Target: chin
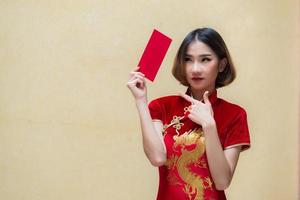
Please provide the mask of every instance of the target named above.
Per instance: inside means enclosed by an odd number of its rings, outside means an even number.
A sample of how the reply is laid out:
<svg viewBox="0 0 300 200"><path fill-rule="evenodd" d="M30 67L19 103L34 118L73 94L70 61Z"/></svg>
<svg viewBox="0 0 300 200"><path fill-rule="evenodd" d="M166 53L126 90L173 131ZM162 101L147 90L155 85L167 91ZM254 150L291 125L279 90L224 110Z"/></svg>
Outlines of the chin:
<svg viewBox="0 0 300 200"><path fill-rule="evenodd" d="M191 89L197 91L202 91L206 89L208 87L206 87L202 85L192 85L190 84Z"/></svg>

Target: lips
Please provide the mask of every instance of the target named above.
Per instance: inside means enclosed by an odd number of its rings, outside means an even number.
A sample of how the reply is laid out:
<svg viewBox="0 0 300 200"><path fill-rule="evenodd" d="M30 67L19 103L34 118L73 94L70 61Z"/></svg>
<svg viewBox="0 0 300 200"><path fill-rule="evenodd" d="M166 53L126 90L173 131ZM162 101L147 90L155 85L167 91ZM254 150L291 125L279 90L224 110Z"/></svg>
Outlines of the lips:
<svg viewBox="0 0 300 200"><path fill-rule="evenodd" d="M192 80L196 81L203 80L205 78L199 77L192 77Z"/></svg>

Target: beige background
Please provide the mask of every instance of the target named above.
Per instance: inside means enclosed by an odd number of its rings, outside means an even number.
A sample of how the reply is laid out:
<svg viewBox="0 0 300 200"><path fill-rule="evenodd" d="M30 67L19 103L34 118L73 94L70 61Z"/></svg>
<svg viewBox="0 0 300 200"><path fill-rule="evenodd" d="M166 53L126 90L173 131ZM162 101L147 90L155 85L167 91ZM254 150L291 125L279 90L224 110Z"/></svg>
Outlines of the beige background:
<svg viewBox="0 0 300 200"><path fill-rule="evenodd" d="M147 85L150 99L184 90L170 74L173 59L181 41L189 31L199 27L210 26L219 31L226 41L237 67L238 75L237 79L231 86L219 90L219 96L242 106L247 109L252 143L251 149L242 153L234 179L227 192L229 200L296 200L298 186L299 140L298 134L299 110L299 37L299 2L295 0L286 0L174 1L143 0L139 1L71 0L24 1L20 0L0 0L0 7L0 200L97 200L101 199L116 200L155 200L158 184L157 169L151 166L143 154L139 124L133 99L125 85L129 71L136 66L153 28L158 29L174 39L155 83Z"/></svg>

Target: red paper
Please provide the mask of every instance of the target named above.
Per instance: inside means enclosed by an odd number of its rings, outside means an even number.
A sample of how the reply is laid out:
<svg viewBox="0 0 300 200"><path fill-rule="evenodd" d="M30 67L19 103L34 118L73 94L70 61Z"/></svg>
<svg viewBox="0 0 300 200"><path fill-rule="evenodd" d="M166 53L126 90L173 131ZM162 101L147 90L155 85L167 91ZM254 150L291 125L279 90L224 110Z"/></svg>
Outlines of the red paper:
<svg viewBox="0 0 300 200"><path fill-rule="evenodd" d="M172 39L158 31L154 29L146 47L139 62L138 66L140 66L139 71L146 75L144 76L153 82L155 78L157 73L171 43Z"/></svg>

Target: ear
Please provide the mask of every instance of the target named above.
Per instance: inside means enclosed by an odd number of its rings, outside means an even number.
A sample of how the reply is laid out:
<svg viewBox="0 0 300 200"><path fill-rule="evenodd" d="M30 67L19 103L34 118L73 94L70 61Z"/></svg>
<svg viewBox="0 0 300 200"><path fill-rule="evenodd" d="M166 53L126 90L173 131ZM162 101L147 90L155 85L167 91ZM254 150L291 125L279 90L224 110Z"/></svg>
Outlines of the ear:
<svg viewBox="0 0 300 200"><path fill-rule="evenodd" d="M228 59L224 58L220 60L218 71L221 72L223 72L227 64L227 60Z"/></svg>

